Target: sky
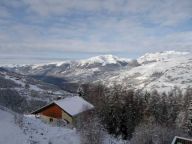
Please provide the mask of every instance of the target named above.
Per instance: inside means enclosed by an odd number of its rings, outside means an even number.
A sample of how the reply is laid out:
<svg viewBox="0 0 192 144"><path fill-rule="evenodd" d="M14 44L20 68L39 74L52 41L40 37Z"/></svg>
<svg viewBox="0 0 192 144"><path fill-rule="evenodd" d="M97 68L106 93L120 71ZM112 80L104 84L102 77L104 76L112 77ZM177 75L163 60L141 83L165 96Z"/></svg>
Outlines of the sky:
<svg viewBox="0 0 192 144"><path fill-rule="evenodd" d="M111 54L122 57L135 58L149 52L156 52L172 50L179 51L192 51L192 0L0 0L0 59L1 63L27 63L41 61L85 58L98 55Z"/></svg>

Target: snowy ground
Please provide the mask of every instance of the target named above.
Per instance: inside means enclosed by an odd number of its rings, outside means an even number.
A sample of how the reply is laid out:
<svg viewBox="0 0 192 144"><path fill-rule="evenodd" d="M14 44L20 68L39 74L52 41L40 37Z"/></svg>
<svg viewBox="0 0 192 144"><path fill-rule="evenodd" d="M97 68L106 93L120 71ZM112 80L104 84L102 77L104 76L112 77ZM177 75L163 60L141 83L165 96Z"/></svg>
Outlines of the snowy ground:
<svg viewBox="0 0 192 144"><path fill-rule="evenodd" d="M61 127L52 126L44 123L40 120L36 118L32 115L25 115L24 118L24 128L23 126L24 134L25 132L28 136L28 142L33 142L42 144L46 144L50 143L55 144L62 144L60 143L67 144L78 144L80 140L79 141L79 137L75 130L67 128Z"/></svg>
<svg viewBox="0 0 192 144"><path fill-rule="evenodd" d="M27 137L20 128L16 125L15 126L14 119L14 115L10 113L0 110L0 144L25 144L27 140Z"/></svg>
<svg viewBox="0 0 192 144"><path fill-rule="evenodd" d="M10 111L5 111L0 108L0 144L80 144L80 137L78 133L77 133L75 129L69 129L71 128L52 126L44 123L39 119L32 115L23 115L25 116L21 118L23 119L16 120L17 122L15 122L15 114L18 118L18 115ZM110 144L108 143L115 144L123 144L123 141L115 139L112 137L108 135L106 135L104 140L104 144ZM18 124L18 121L23 123L22 124Z"/></svg>
<svg viewBox="0 0 192 144"><path fill-rule="evenodd" d="M32 144L30 143L39 144L46 144L50 143L55 144L79 144L80 140L78 135L75 130L67 128L61 127L56 127L48 125L43 123L38 119L37 120L34 116L28 115L29 116L24 116L23 120L23 124L22 128L15 124L14 114L1 110L0 111L0 144Z"/></svg>

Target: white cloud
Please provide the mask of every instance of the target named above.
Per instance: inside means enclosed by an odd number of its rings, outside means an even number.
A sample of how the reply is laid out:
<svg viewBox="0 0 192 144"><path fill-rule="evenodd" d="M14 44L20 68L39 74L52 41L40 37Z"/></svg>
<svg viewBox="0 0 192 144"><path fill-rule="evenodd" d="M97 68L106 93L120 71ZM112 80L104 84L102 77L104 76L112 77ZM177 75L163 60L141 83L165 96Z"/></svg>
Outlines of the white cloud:
<svg viewBox="0 0 192 144"><path fill-rule="evenodd" d="M149 15L152 21L159 23L166 26L169 25L167 26L177 25L179 23L183 23L183 22L192 18L192 1L190 0L164 0L159 3L159 4L157 3L153 8Z"/></svg>
<svg viewBox="0 0 192 144"><path fill-rule="evenodd" d="M26 54L24 53L52 52L67 52L76 53L80 52L87 53L98 53L96 52L105 53L113 53L117 52L132 53L143 53L151 51L175 50L186 51L191 51L192 49L192 32L183 32L181 33L176 33L168 35L165 37L159 37L161 38L153 37L147 37L143 36L137 37L125 37L125 40L113 42L107 42L98 40L98 41L93 37L94 38L89 41L85 41L76 39L58 39L60 40L54 39L44 39L37 37L27 37L21 41L17 42L13 42L9 41L10 42L1 43L0 51L3 53L16 53L20 52Z"/></svg>
<svg viewBox="0 0 192 144"><path fill-rule="evenodd" d="M2 29L0 31L0 52L4 54L25 54L44 52L64 52L76 53L80 52L85 53L137 53L143 53L151 51L174 50L188 51L192 49L192 31L179 31L173 30L164 34L160 35L161 31L166 31L166 29L171 27L173 29L178 25L188 21L192 16L192 1L190 0L162 0L118 0L120 1L112 0L44 0L13 0L8 2L4 0L6 7L13 7L15 11L22 14L18 16L9 9L4 8L0 10L0 25ZM155 24L155 27L150 27L151 26L146 24ZM1 15L7 18L5 19L1 19ZM84 17L85 12L88 16Z"/></svg>
<svg viewBox="0 0 192 144"><path fill-rule="evenodd" d="M140 14L147 18L148 18L157 23L159 23L165 25L174 25L181 22L189 19L192 17L191 12L192 14L192 1L190 0L135 0L96 0L59 0L23 0L25 4L29 5L29 11L34 12L38 15L44 16L59 15L67 14L73 11L80 11L97 12L101 12L102 10L108 12L112 14L117 13L129 14L131 13L136 14Z"/></svg>

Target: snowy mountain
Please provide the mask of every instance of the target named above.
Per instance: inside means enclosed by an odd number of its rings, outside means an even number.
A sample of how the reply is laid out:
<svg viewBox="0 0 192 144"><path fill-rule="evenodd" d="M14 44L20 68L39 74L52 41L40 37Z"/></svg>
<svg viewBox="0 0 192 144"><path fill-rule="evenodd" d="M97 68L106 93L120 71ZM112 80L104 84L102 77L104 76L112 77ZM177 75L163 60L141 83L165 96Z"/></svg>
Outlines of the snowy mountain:
<svg viewBox="0 0 192 144"><path fill-rule="evenodd" d="M137 59L140 64L140 66L127 70L126 69L122 70L115 76L109 78L107 82L114 82L125 85L130 87L148 90L150 91L155 89L159 91L169 91L174 88L177 87L182 88L180 89L185 89L192 86L192 56L190 53L184 52L167 51L167 52L156 53L146 54L143 56Z"/></svg>
<svg viewBox="0 0 192 144"><path fill-rule="evenodd" d="M61 86L64 90L73 87L74 89L81 83L92 82L96 82L100 81L108 85L115 83L123 84L129 88L144 89L148 90L157 89L161 91L167 91L172 89L177 86L183 89L192 86L192 57L191 53L184 52L168 51L164 51L166 52L148 53L142 56L135 60L126 59L110 55L106 55L94 57L87 59L81 60L67 61L56 63L52 63L40 65L29 65L13 67L8 69L27 75L31 75L41 80Z"/></svg>
<svg viewBox="0 0 192 144"><path fill-rule="evenodd" d="M138 62L142 64L151 62L155 62L162 61L174 58L181 57L191 54L187 52L168 51L164 51L166 52L149 53L147 53L139 58L138 57Z"/></svg>
<svg viewBox="0 0 192 144"><path fill-rule="evenodd" d="M129 59L120 58L112 55L103 55L94 57L84 60L80 60L79 64L82 66L87 66L89 67L90 65L99 64L103 66L110 65L117 65L122 66L127 65L132 63L133 62Z"/></svg>
<svg viewBox="0 0 192 144"><path fill-rule="evenodd" d="M45 64L41 64L20 66L8 67L8 69L21 74L30 75L43 81L57 85L62 88L67 90L70 91L75 92L72 90L77 88L79 82L83 83L96 81L100 79L104 79L107 75L113 75L113 72L122 69L123 67L127 67L129 68L133 67L138 66L138 65L137 61L128 59L120 58L110 55L103 55L101 56L94 57L87 59L81 60L77 60L58 62L51 63Z"/></svg>
<svg viewBox="0 0 192 144"><path fill-rule="evenodd" d="M17 65L12 67L16 72L19 72L25 74L29 74L42 75L40 74L49 75L56 74L61 75L65 75L65 74L75 70L78 69L84 70L95 71L107 69L115 70L114 69L126 66L132 66L139 65L134 61L129 59L119 58L115 56L109 55L102 55L100 56L92 57L92 58L81 60L75 60L59 62L55 62L46 64L42 64L26 65L20 65L22 66Z"/></svg>

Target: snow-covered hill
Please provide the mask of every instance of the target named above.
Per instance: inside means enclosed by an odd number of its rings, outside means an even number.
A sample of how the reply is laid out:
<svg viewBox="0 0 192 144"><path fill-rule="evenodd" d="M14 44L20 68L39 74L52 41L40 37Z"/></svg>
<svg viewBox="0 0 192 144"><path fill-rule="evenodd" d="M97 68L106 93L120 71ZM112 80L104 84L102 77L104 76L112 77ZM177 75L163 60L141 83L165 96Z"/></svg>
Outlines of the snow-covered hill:
<svg viewBox="0 0 192 144"><path fill-rule="evenodd" d="M0 132L0 143L3 144L26 144L24 143L28 144L26 142L27 136L25 135L24 134L20 128L14 123L14 115L12 113L5 111L4 111L0 109L0 129L1 127Z"/></svg>
<svg viewBox="0 0 192 144"><path fill-rule="evenodd" d="M33 115L23 115L13 112L8 109L1 106L0 107L0 144L80 144L81 142L81 136L80 134L75 128L71 128L67 126L60 126L47 124L43 122L38 118ZM111 143L116 144L124 144L125 142L120 139L117 139L111 136L106 133L103 137L103 144L107 144Z"/></svg>
<svg viewBox="0 0 192 144"><path fill-rule="evenodd" d="M76 131L76 130L71 129L62 127L52 126L44 123L39 119L35 118L35 116L31 115L21 115L14 113L10 111L5 111L0 109L0 116L1 114L0 121L0 125L1 129L0 130L0 143L3 144L36 144L34 143L41 144L49 144L47 143L56 144L62 144L60 143L67 144L80 144L80 138Z"/></svg>
<svg viewBox="0 0 192 144"><path fill-rule="evenodd" d="M83 60L67 61L56 63L52 63L40 65L30 65L8 68L14 71L28 75L33 75L39 78L54 84L61 85L65 85L68 83L77 83L96 82L100 81L108 85L115 83L123 84L129 88L131 87L135 88L144 89L150 90L155 89L162 91L167 91L172 89L176 86L182 89L192 86L192 54L187 52L165 51L166 52L148 53L135 60L132 60L109 55L98 56ZM60 80L59 84L54 82L58 82L58 78Z"/></svg>

